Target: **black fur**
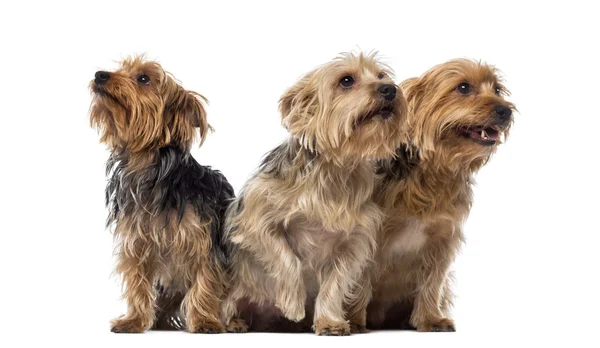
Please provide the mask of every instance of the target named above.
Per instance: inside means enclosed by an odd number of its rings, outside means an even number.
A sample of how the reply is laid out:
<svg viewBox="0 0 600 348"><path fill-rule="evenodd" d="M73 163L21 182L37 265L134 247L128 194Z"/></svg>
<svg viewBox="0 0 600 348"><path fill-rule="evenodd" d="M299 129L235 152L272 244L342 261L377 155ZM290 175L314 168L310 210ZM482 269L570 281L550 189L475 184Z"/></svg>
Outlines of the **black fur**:
<svg viewBox="0 0 600 348"><path fill-rule="evenodd" d="M156 317L152 330L184 330L186 327L184 316L181 311L181 304L184 298L184 294L171 292L166 289L159 283L154 286L158 296L156 306L157 308Z"/></svg>
<svg viewBox="0 0 600 348"><path fill-rule="evenodd" d="M267 153L264 157L259 167L259 172L280 179L285 179L285 172L291 168L296 154L292 146L286 141Z"/></svg>
<svg viewBox="0 0 600 348"><path fill-rule="evenodd" d="M285 179L287 175L291 172L295 173L298 168L295 164L297 162L302 158L306 160L313 160L317 154L306 149L296 142L285 141L274 149L267 153L264 157L259 167L259 173L267 175L277 179Z"/></svg>
<svg viewBox="0 0 600 348"><path fill-rule="evenodd" d="M164 212L176 211L180 220L182 218L187 205L193 206L199 218L204 221L212 220L211 229L211 235L214 255L221 262L227 264L227 253L222 237L222 226L225 212L229 204L234 197L234 192L232 187L220 172L199 164L188 152L176 147L164 147L157 150L151 163L142 169L133 171L127 170L130 163L130 154L126 151L112 154L106 165L107 174L110 178L106 188L106 204L110 211L107 224L115 223L119 214L132 214L139 203L143 204L145 210L152 214Z"/></svg>
<svg viewBox="0 0 600 348"><path fill-rule="evenodd" d="M387 159L378 161L376 167L376 173L381 176L382 176L384 181L397 181L407 177L411 170L419 164L419 157L418 150L405 145L397 149L394 157Z"/></svg>

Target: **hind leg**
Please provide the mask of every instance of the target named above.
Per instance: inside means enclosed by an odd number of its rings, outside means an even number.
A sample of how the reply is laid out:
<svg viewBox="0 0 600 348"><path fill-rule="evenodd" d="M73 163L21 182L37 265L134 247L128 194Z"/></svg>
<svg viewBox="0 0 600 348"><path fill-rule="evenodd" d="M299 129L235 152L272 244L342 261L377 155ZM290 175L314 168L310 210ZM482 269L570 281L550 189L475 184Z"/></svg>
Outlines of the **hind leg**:
<svg viewBox="0 0 600 348"><path fill-rule="evenodd" d="M246 322L241 318L233 318L229 323L226 328L227 333L228 332L235 333L243 333L248 332L248 326Z"/></svg>

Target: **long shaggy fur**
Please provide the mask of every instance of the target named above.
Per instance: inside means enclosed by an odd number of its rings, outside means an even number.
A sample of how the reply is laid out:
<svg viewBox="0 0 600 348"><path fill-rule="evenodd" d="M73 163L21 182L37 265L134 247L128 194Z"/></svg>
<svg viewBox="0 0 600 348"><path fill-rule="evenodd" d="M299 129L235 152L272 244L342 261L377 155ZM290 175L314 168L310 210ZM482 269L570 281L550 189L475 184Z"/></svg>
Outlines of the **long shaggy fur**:
<svg viewBox="0 0 600 348"><path fill-rule="evenodd" d="M375 328L400 328L413 327L420 331L454 331L455 327L448 314L452 301L450 283L452 278L449 269L463 241L462 225L468 214L473 200L471 188L475 172L487 162L509 130L513 118L499 118L494 111L497 106L516 109L503 98L508 93L502 84L495 68L485 64L463 59L457 59L435 67L420 77L407 80L401 84L409 105L407 124L409 144L398 151L397 158L381 161L378 167L379 177L375 197L386 214L374 269L373 299L368 308L369 325ZM486 129L491 133L497 130L500 137L494 142L482 142L473 130ZM458 86L468 82L471 93L459 94Z"/></svg>
<svg viewBox="0 0 600 348"><path fill-rule="evenodd" d="M173 219L180 222L184 217L188 208L193 208L193 212L205 221L210 222L208 226L210 247L220 263L225 264L227 259L221 231L223 219L228 202L233 196L232 189L222 174L196 162L190 154L174 147L164 147L157 150L153 161L139 171L127 172L130 159L126 152L112 153L107 163L107 174L109 181L106 190L106 203L110 213L107 222L109 227L118 222L120 215L128 216L135 215L140 202L147 202L141 209L151 217L164 216L163 226L166 226ZM158 244L169 245L163 240L167 237L163 232L163 227L157 219L157 231L149 231L150 238ZM181 251L193 245L178 245ZM188 242L182 239L180 243Z"/></svg>
<svg viewBox="0 0 600 348"><path fill-rule="evenodd" d="M273 329L272 323L284 321L283 317L296 322L304 320L300 328L312 325L317 334L342 335L351 333L347 320L364 327L366 313L346 313L344 306L359 298L370 297L370 282L359 277L374 254L376 235L384 216L372 199L374 184L374 161L392 155L403 139L401 127L407 107L400 90L392 100L385 100L378 91L379 86L392 84L390 69L376 61L373 55L347 54L316 69L302 78L281 97L280 106L283 123L290 132L290 138L266 156L258 171L245 185L240 195L227 211L226 233L233 248L231 252L232 285L227 299L223 304L223 319L233 331L242 330L240 317L245 318L254 330ZM350 75L354 80L352 87L342 88L339 80ZM381 110L392 110L391 115Z"/></svg>
<svg viewBox="0 0 600 348"><path fill-rule="evenodd" d="M127 314L114 320L111 325L113 332L142 332L152 327L188 328L190 332L222 332L224 328L219 320L219 307L226 288L225 265L227 258L221 235L222 223L226 209L233 196L233 189L221 173L197 163L190 153L190 148L199 131L202 140L210 127L207 123L203 103L205 99L196 93L184 89L156 63L133 57L124 61L119 70L112 72L99 72L91 85L94 97L91 109L91 123L101 131L101 141L108 145L111 153L107 166L108 184L106 190L106 202L109 209L108 225L114 228L118 257L117 271L123 278L128 309Z"/></svg>

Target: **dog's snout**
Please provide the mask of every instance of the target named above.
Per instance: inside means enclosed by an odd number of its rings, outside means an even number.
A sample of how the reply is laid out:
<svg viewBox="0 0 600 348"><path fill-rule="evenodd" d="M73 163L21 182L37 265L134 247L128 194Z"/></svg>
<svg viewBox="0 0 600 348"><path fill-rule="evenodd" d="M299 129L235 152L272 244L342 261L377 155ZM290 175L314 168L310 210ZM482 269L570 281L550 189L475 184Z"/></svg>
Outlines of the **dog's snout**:
<svg viewBox="0 0 600 348"><path fill-rule="evenodd" d="M101 84L105 83L109 80L110 76L110 75L108 72L104 71L97 71L95 75L95 83L97 84Z"/></svg>
<svg viewBox="0 0 600 348"><path fill-rule="evenodd" d="M391 84L384 84L380 86L379 85L378 92L387 100L392 100L395 98L396 94L396 89L395 85Z"/></svg>
<svg viewBox="0 0 600 348"><path fill-rule="evenodd" d="M511 109L505 106L499 105L501 106L497 106L494 108L494 112L496 119L502 123L508 122L509 121L512 114L512 113Z"/></svg>

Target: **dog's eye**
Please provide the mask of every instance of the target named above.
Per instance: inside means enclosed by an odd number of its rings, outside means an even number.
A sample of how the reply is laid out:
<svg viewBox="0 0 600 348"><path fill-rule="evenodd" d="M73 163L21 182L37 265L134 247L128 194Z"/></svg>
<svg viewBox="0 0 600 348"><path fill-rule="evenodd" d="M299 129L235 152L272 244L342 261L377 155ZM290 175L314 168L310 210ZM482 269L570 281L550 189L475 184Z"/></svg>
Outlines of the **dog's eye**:
<svg viewBox="0 0 600 348"><path fill-rule="evenodd" d="M470 85L467 83L462 83L458 85L456 89L459 93L463 95L467 95L471 93L472 89Z"/></svg>
<svg viewBox="0 0 600 348"><path fill-rule="evenodd" d="M150 82L150 78L145 74L141 74L137 76L137 81L140 83L145 84L149 84Z"/></svg>
<svg viewBox="0 0 600 348"><path fill-rule="evenodd" d="M344 76L340 81L340 85L344 88L349 88L353 86L354 82L354 80L352 76Z"/></svg>
<svg viewBox="0 0 600 348"><path fill-rule="evenodd" d="M500 96L502 91L500 87L496 86L494 89L495 94L499 96L499 94Z"/></svg>
<svg viewBox="0 0 600 348"><path fill-rule="evenodd" d="M385 73L381 72L380 74L379 72L378 79L383 79L386 75Z"/></svg>

